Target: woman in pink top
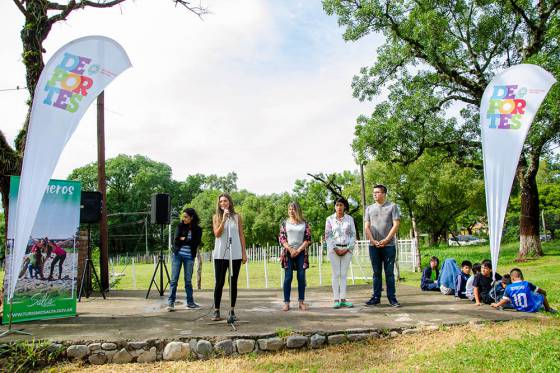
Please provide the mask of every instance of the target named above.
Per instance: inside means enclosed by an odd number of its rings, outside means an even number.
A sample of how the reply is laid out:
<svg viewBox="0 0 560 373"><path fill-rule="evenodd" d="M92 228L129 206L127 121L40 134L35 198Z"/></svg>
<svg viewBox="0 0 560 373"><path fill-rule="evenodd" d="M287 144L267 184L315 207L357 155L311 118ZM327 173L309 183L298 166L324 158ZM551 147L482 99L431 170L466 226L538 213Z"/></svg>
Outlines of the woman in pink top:
<svg viewBox="0 0 560 373"><path fill-rule="evenodd" d="M59 280L62 276L62 270L63 264L66 258L66 251L61 247L52 241L49 241L48 238L44 238L47 245L47 258L50 258L52 252L55 256L51 263L50 274L48 278L49 282L53 280L53 272L56 264L58 263L59 271Z"/></svg>

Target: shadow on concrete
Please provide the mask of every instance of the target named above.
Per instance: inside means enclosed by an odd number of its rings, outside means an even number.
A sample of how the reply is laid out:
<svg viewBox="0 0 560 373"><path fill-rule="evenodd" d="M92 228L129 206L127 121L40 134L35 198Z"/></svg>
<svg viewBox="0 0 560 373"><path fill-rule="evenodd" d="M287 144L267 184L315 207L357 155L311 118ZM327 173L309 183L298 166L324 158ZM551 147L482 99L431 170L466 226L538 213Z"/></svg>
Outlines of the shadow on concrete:
<svg viewBox="0 0 560 373"><path fill-rule="evenodd" d="M289 329L295 332L309 333L319 331L326 333L352 329L393 329L487 321L499 321L531 317L535 316L522 313L495 310L489 306L476 306L468 300L457 300L452 296L444 296L435 292L423 292L414 287L399 285L396 292L403 307L391 308L385 298L379 306L367 307L363 304L371 295L371 286L367 285L348 286L348 299L354 302L355 308L333 309L332 293L330 287L310 288L306 290L306 302L311 307L307 312L294 309L287 312L281 311L283 300L281 289L240 290L236 310L240 322L235 333L226 323L214 323L210 321L213 294L211 290L195 291L195 300L204 307L200 310L186 310L183 303L178 303L174 312L165 311L167 295L160 297L155 293L145 300L146 291L110 291L107 300L95 297L84 299L78 305L78 317L35 321L17 325L34 334L30 338L49 339L55 341L106 341L160 339L178 339L182 338L257 335L271 335L282 329ZM223 291L222 310L223 317L229 309L227 291ZM297 308L297 302L292 302L292 307ZM178 300L185 295L180 292ZM292 295L298 293L294 287Z"/></svg>

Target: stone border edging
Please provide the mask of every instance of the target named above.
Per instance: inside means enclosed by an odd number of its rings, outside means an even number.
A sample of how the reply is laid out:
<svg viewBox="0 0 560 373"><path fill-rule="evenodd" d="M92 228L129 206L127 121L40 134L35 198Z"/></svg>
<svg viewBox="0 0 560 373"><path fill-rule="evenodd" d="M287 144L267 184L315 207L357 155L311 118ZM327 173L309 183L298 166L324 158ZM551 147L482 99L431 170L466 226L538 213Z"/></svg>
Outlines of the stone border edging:
<svg viewBox="0 0 560 373"><path fill-rule="evenodd" d="M358 343L371 339L387 339L396 337L400 334L404 335L427 331L433 331L446 326L484 323L485 321L471 321L418 327L387 329L352 329L324 332L318 331L295 333L285 337L280 337L272 333L223 337L180 337L175 340L163 339L150 339L142 341L128 341L124 340L106 341L85 341L77 343L53 342L50 351L64 349L61 358L72 361L81 361L96 365L111 363L115 364L134 363L148 363L158 361L175 361L205 359L216 357L244 355L250 353L275 352L285 350L317 349L325 346L346 343Z"/></svg>

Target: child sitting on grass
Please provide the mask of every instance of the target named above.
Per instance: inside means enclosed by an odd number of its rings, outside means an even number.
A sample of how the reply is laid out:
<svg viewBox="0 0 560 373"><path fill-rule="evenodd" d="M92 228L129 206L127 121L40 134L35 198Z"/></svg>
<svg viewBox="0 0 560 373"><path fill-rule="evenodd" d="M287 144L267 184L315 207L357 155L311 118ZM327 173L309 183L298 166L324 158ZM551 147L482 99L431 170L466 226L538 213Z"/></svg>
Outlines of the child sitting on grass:
<svg viewBox="0 0 560 373"><path fill-rule="evenodd" d="M466 284L470 277L472 265L471 261L466 260L461 263L461 272L457 275L455 285L455 297L462 299L467 299L466 290Z"/></svg>
<svg viewBox="0 0 560 373"><path fill-rule="evenodd" d="M492 304L495 300L492 293L493 287L492 269L492 265L490 260L484 260L481 265L481 272L475 276L473 281L474 293L474 298L477 306L480 306L482 303L487 304ZM502 276L495 272L495 280L497 281L502 279Z"/></svg>
<svg viewBox="0 0 560 373"><path fill-rule="evenodd" d="M472 268L472 271L473 275L467 280L466 284L465 295L466 293L466 298L472 301L474 301L474 289L473 282L475 277L481 270L481 266L479 263L475 263Z"/></svg>
<svg viewBox="0 0 560 373"><path fill-rule="evenodd" d="M537 287L533 284L527 281L524 281L523 275L520 269L515 268L510 271L511 280L511 284L507 285L505 292L501 300L497 303L492 303L492 307L496 308L501 307L511 302L511 303L516 310L522 312L536 312L543 308L548 312L555 313L557 311L551 308L546 297L546 291Z"/></svg>
<svg viewBox="0 0 560 373"><path fill-rule="evenodd" d="M438 291L439 289L438 283L439 277L439 259L433 255L430 259L430 264L424 268L421 279L421 290L426 291Z"/></svg>

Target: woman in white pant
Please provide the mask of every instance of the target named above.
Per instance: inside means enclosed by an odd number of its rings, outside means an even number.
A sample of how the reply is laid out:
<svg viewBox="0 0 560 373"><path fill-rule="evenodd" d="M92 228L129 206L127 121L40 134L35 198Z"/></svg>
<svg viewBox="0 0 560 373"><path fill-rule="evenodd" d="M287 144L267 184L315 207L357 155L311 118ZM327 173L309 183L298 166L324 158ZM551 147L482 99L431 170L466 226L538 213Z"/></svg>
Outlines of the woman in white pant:
<svg viewBox="0 0 560 373"><path fill-rule="evenodd" d="M353 218L344 212L348 210L348 203L345 198L340 197L335 200L335 213L326 219L325 232L325 238L327 245L327 249L332 268L332 285L334 296L334 308L349 307L353 307L353 304L346 299L346 291L347 273L351 260L356 236L356 232Z"/></svg>

